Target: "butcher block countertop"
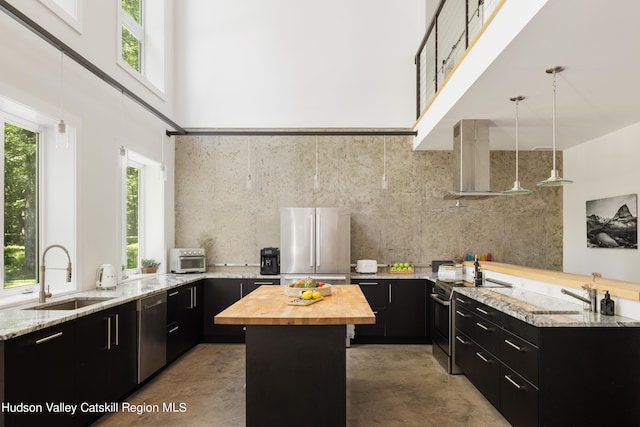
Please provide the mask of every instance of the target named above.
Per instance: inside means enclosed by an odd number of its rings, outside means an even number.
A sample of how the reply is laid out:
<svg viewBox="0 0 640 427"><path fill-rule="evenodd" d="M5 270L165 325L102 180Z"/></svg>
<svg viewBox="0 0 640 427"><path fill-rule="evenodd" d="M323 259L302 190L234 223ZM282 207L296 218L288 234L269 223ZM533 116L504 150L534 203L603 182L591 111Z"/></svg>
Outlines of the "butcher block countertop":
<svg viewBox="0 0 640 427"><path fill-rule="evenodd" d="M376 319L359 286L351 285L332 285L332 294L313 304L305 306L295 306L286 304L296 298L284 295L283 287L278 285L260 287L214 317L215 324L258 325L320 325L375 324Z"/></svg>

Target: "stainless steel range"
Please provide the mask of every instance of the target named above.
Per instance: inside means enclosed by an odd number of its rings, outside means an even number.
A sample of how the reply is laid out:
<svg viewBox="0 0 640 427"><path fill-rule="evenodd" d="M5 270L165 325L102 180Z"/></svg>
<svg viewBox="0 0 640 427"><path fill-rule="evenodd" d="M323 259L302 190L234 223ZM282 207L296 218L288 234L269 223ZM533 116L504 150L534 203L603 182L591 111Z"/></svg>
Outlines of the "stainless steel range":
<svg viewBox="0 0 640 427"><path fill-rule="evenodd" d="M454 288L465 286L464 281L452 281L436 280L432 293L430 296L434 301L432 349L434 357L444 368L450 374L458 374L462 373L460 369L455 363L455 345L454 341L455 333L455 314L453 311ZM478 282L477 286L488 287L512 287L512 284L498 280L486 278ZM467 286L474 286L468 283Z"/></svg>
<svg viewBox="0 0 640 427"><path fill-rule="evenodd" d="M449 374L460 374L461 370L455 363L453 338L455 335L455 326L454 321L455 317L452 312L452 303L453 289L457 286L463 286L463 282L448 282L437 280L430 296L435 302L434 306L432 346L434 358L438 361Z"/></svg>

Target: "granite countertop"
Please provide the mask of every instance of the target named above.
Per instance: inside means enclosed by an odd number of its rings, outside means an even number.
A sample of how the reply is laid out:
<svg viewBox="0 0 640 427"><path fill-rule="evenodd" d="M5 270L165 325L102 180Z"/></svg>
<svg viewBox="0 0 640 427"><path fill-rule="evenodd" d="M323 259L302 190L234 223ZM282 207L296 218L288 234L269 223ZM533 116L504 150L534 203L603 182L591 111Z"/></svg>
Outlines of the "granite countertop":
<svg viewBox="0 0 640 427"><path fill-rule="evenodd" d="M455 291L523 321L537 327L640 327L640 320L632 319L620 316L606 316L583 309L582 304L575 304L556 298L534 292L516 288L482 288L463 287L454 289Z"/></svg>
<svg viewBox="0 0 640 427"><path fill-rule="evenodd" d="M0 340L5 340L91 314L105 309L132 301L208 277L208 274L191 274L185 275L167 274L133 280L120 284L114 290L94 290L77 292L48 298L46 304L65 301L74 298L82 299L101 298L110 298L89 306L72 310L33 310L27 309L41 304L35 302L27 303L21 305L0 310Z"/></svg>

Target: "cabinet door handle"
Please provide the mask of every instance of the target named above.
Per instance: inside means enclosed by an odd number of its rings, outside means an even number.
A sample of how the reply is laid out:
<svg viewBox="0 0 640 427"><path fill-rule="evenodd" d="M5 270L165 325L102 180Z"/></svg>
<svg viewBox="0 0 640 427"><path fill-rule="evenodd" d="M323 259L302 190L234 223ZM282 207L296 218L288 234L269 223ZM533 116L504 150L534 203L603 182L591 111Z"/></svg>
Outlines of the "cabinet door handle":
<svg viewBox="0 0 640 427"><path fill-rule="evenodd" d="M470 343L468 342L463 340L460 336L456 336L456 340L465 345L467 345Z"/></svg>
<svg viewBox="0 0 640 427"><path fill-rule="evenodd" d="M482 329L486 331L490 331L490 328L489 328L482 324L478 322L475 324Z"/></svg>
<svg viewBox="0 0 640 427"><path fill-rule="evenodd" d="M240 299L244 298L243 297L243 284L241 281L240 286Z"/></svg>
<svg viewBox="0 0 640 427"><path fill-rule="evenodd" d="M378 314L378 311L373 311L373 314L376 315Z"/></svg>
<svg viewBox="0 0 640 427"><path fill-rule="evenodd" d="M490 361L480 353L478 352L477 351L476 356L479 358L484 362L486 363L490 363Z"/></svg>
<svg viewBox="0 0 640 427"><path fill-rule="evenodd" d="M273 282L268 282L264 281L266 282L254 282L255 285L272 285L275 283Z"/></svg>
<svg viewBox="0 0 640 427"><path fill-rule="evenodd" d="M485 315L486 315L490 314L486 311L480 308L476 308L476 310Z"/></svg>
<svg viewBox="0 0 640 427"><path fill-rule="evenodd" d="M362 286L376 286L379 284L376 282L360 282L359 285Z"/></svg>
<svg viewBox="0 0 640 427"><path fill-rule="evenodd" d="M179 326L175 326L175 327L170 330L169 329L169 334L170 334L178 330L179 328Z"/></svg>
<svg viewBox="0 0 640 427"><path fill-rule="evenodd" d="M525 388L525 386L522 386L512 379L510 375L504 375L504 378L516 388L519 390L521 390Z"/></svg>
<svg viewBox="0 0 640 427"><path fill-rule="evenodd" d="M458 310L456 310L456 314L457 314L464 318L471 317Z"/></svg>
<svg viewBox="0 0 640 427"><path fill-rule="evenodd" d="M115 314L115 345L118 346L119 346L119 314Z"/></svg>
<svg viewBox="0 0 640 427"><path fill-rule="evenodd" d="M458 297L456 297L456 301L457 301L463 304L467 304L467 301L464 300Z"/></svg>
<svg viewBox="0 0 640 427"><path fill-rule="evenodd" d="M63 335L63 332L61 331L46 337L39 339L35 341L35 344L40 344L51 340L59 337Z"/></svg>
<svg viewBox="0 0 640 427"><path fill-rule="evenodd" d="M179 291L174 291L176 292L169 293L168 296L169 297L171 297L179 294Z"/></svg>
<svg viewBox="0 0 640 427"><path fill-rule="evenodd" d="M508 339L505 339L504 342L513 348L520 352L525 351L526 348L524 347L520 347L513 343Z"/></svg>
<svg viewBox="0 0 640 427"><path fill-rule="evenodd" d="M390 284L388 284L389 301L389 303L392 303L392 285Z"/></svg>
<svg viewBox="0 0 640 427"><path fill-rule="evenodd" d="M107 318L107 350L111 350L111 316L110 316L108 317Z"/></svg>
<svg viewBox="0 0 640 427"><path fill-rule="evenodd" d="M188 309L195 309L196 305L196 296L195 287L190 287L190 307L189 305Z"/></svg>

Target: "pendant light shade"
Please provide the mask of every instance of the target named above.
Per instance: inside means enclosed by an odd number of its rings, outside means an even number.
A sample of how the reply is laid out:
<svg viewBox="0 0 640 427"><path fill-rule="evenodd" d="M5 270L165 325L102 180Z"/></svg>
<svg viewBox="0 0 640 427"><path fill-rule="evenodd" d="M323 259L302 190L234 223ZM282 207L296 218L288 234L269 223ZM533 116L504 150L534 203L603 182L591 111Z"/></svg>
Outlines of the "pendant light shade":
<svg viewBox="0 0 640 427"><path fill-rule="evenodd" d="M552 119L553 155L553 164L550 177L545 180L538 182L536 186L560 186L574 182L572 180L564 179L560 176L556 166L556 74L563 71L564 67L559 66L546 69L546 73L553 75L553 115Z"/></svg>
<svg viewBox="0 0 640 427"><path fill-rule="evenodd" d="M519 114L519 102L525 99L523 96L517 96L509 99L515 103L516 108L515 131L515 179L514 184L512 188L503 192L503 194L508 195L521 195L530 194L532 190L525 189L521 187L519 179L519 155L518 148Z"/></svg>

